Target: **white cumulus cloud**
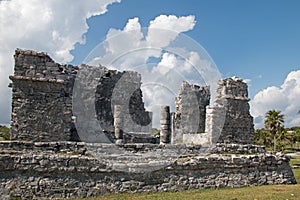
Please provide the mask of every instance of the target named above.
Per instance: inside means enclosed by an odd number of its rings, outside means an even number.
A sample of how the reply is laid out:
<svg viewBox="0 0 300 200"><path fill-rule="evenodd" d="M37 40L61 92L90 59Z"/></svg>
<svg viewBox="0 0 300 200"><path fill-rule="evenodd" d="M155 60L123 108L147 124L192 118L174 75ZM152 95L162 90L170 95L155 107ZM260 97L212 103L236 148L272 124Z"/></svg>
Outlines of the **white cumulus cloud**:
<svg viewBox="0 0 300 200"><path fill-rule="evenodd" d="M300 70L290 72L283 83L280 87L271 86L257 93L251 103L251 111L252 115L256 118L255 122L256 127L259 128L263 127L263 121L265 114L268 110L274 109L279 110L285 115L285 126L287 127L296 126L300 126L300 115L297 113L300 108L300 103L299 99L300 95Z"/></svg>
<svg viewBox="0 0 300 200"><path fill-rule="evenodd" d="M107 34L105 41L92 51L84 62L92 65L96 65L100 64L112 68L120 70L134 70L138 72L142 75L142 88L144 101L147 109L153 112L153 125L158 128L159 122L160 105L170 105L172 111L175 111L174 101L183 80L186 80L195 84L216 84L218 79L221 77L213 62L201 46L193 40L181 33L192 30L196 24L195 17L191 15L187 16L161 15L150 21L148 27L142 28L138 16L129 20L123 29L110 29Z"/></svg>
<svg viewBox="0 0 300 200"><path fill-rule="evenodd" d="M174 15L170 15L168 16L164 15L160 15L150 22L149 29L147 37L147 42L148 42L150 46L159 47L157 46L164 47L168 45L168 44L176 38L179 33L188 31L193 29L196 23L195 18L195 17L191 15L187 16L178 17ZM170 30L172 31L167 31Z"/></svg>
<svg viewBox="0 0 300 200"><path fill-rule="evenodd" d="M85 43L84 33L88 31L88 27L86 20L92 16L103 14L107 11L107 6L115 2L120 2L120 0L97 0L81 1L65 0L61 1L55 0L28 0L24 1L20 0L13 0L11 1L0 1L0 87L0 91L2 96L0 100L0 123L9 123L10 103L10 91L7 87L9 81L8 76L13 73L13 55L16 48L34 49L40 51L44 51L50 54L52 58L59 62L66 62L71 61L73 57L70 52L76 43Z"/></svg>

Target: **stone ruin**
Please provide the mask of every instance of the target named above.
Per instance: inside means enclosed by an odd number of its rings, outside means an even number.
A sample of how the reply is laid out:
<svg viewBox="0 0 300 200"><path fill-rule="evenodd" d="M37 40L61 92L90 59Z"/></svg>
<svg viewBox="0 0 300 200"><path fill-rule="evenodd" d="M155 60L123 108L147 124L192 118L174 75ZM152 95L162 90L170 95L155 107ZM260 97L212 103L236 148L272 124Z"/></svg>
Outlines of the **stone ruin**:
<svg viewBox="0 0 300 200"><path fill-rule="evenodd" d="M173 122L173 126L172 143L180 143L187 142L185 136L190 136L191 141L195 141L193 136L198 135L205 132L206 122L206 108L210 102L210 91L208 86L201 87L196 85L191 85L184 81L181 86L178 97L177 96L175 100L176 108L176 112L172 114Z"/></svg>
<svg viewBox="0 0 300 200"><path fill-rule="evenodd" d="M85 65L76 66L68 65L63 65L56 63L45 53L39 53L32 51L23 51L18 49L15 53L15 74L9 78L14 82L11 85L13 92L12 97L11 140L50 141L77 141L100 142L107 142L103 136L99 139L98 135L104 134L112 140L114 131L114 117L113 108L115 104L121 106L124 121L123 128L128 134L126 138L130 139L130 132L138 133L142 132L147 134L144 138L151 141L151 113L145 111L144 104L142 100L142 92L140 89L141 81L141 77L138 73L129 71L121 72L114 70L110 70L101 66L97 68ZM80 137L77 132L76 127L86 131L88 137ZM76 126L74 120L78 116L74 116L74 109L81 118L77 119ZM73 88L76 86L77 91L73 98ZM93 124L94 121L100 124ZM119 82L123 84L116 85Z"/></svg>
<svg viewBox="0 0 300 200"><path fill-rule="evenodd" d="M11 76L13 93L11 127L11 140L51 141L113 142L117 139L126 142L157 142L151 135L152 129L152 113L145 110L142 98L141 83L141 77L138 73L130 71L121 72L103 67L93 67L85 65L75 66L55 63L47 54L30 51L25 51L18 49L15 53L15 74ZM253 119L249 112L247 84L237 77L220 80L214 105L209 107L210 99L210 93L209 86L198 86L183 82L176 100L176 112L171 114L169 108L162 106L166 113L162 113L161 126L162 143L180 144L180 143L208 145L215 143L230 143L251 144L253 140ZM118 106L120 113L117 118L114 118L114 106ZM77 133L78 128L87 133L83 136ZM116 129L119 139L114 135ZM103 133L107 137L100 137ZM125 133L120 135L120 131Z"/></svg>
<svg viewBox="0 0 300 200"><path fill-rule="evenodd" d="M209 144L220 143L228 143L251 144L253 143L253 133L254 131L253 118L250 114L249 109L249 101L247 88L247 84L242 79L235 77L222 80L219 81L218 85L216 98L214 101L213 106L209 106L210 98L210 92L208 86L201 87L196 85L191 85L186 82L182 83L178 97L176 99L176 111L173 115L173 126L172 143L179 143Z"/></svg>
<svg viewBox="0 0 300 200"><path fill-rule="evenodd" d="M237 77L219 80L217 94L212 106L210 106L210 91L208 86L198 86L183 82L178 95L175 100L177 110L171 114L169 106L163 105L160 114L160 143L151 134L152 122L152 113L145 110L141 90L141 76L135 72L110 70L102 66L94 67L85 65L75 66L55 63L46 53L17 49L15 53L15 74L11 76L12 98L11 141L0 141L0 199L20 198L25 199L94 197L108 193L125 192L155 192L224 187L238 187L268 184L295 184L296 180L289 164L289 157L283 154L274 154L266 152L265 147L253 145L253 119L249 112L249 101L246 83Z"/></svg>

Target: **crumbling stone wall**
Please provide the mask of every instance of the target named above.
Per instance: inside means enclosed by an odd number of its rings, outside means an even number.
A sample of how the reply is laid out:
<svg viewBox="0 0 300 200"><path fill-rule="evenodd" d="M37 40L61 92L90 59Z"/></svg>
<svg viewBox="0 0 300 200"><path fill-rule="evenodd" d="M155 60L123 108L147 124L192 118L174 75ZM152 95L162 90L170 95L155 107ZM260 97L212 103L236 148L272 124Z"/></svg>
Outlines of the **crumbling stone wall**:
<svg viewBox="0 0 300 200"><path fill-rule="evenodd" d="M151 113L145 111L144 104L142 100L142 93L140 89L141 83L141 78L138 73L129 71L121 72L114 70L109 70L103 66L93 67L85 65L76 66L59 64L54 62L46 53L38 53L34 51L17 49L15 53L15 74L9 78L13 81L11 86L13 90L11 130L13 140L52 141L80 140L75 125L86 131L89 137L80 138L92 142L103 142L103 140L97 140L97 134L108 133L113 133L113 106L117 104L123 106L125 120L124 131L143 132L151 132ZM77 118L79 114L81 117L76 124L74 120ZM73 87L77 90L73 98ZM76 113L72 113L75 105Z"/></svg>
<svg viewBox="0 0 300 200"><path fill-rule="evenodd" d="M32 51L16 50L15 57L15 75L11 76L13 93L12 116L11 128L13 141L0 141L0 199L22 198L26 199L49 198L61 198L99 196L107 193L126 192L151 192L224 187L237 187L267 184L295 184L296 180L289 165L289 158L282 154L267 154L264 147L244 143L251 143L253 136L253 123L249 111L247 85L239 78L220 80L214 105L206 108L210 98L209 88L192 85L184 82L176 101L176 113L172 114L173 123L173 140L181 144L184 135L199 135L216 142L225 142L214 146L177 144L173 145L137 144L124 144L123 141L136 142L146 142L154 139L140 132L151 129L151 114L145 111L140 88L142 79L137 72L120 72L101 67L61 65L56 63L46 54ZM80 140L74 122L93 136L86 141L95 142L99 132L113 132L114 117L122 119L121 128L125 132L119 145L78 142L69 142L65 140ZM162 124L166 131L170 131L170 114L168 108L162 115ZM121 112L113 114L115 104ZM76 109L80 109L83 120L79 117ZM215 135L219 129L220 137ZM32 142L34 141L53 141L51 142ZM137 133L125 133L133 130ZM241 144L228 144L229 142ZM72 91L75 87L77 92ZM79 77L81 81L76 81Z"/></svg>
<svg viewBox="0 0 300 200"><path fill-rule="evenodd" d="M142 130L146 127L151 124L151 118L149 112L145 112L144 103L142 100L141 81L141 76L137 72L127 71L121 72L114 70L108 70L106 69L97 86L96 91L97 98L96 99L95 106L98 120L101 124L102 128L107 131L113 132L114 129L113 124L113 109L112 109L114 105L120 105L122 110L122 115L124 115L124 132L141 132L143 131L148 132L148 130Z"/></svg>
<svg viewBox="0 0 300 200"><path fill-rule="evenodd" d="M45 53L39 53L32 51L25 51L17 49L15 52L15 75L9 77L13 81L12 88L13 92L12 97L11 134L11 139L42 141L47 141L72 140L71 130L70 132L72 121L72 109L71 88L77 68L69 65L60 65L56 63Z"/></svg>
<svg viewBox="0 0 300 200"><path fill-rule="evenodd" d="M213 143L228 143L253 144L253 134L254 130L253 119L249 112L249 103L247 84L242 79L234 77L236 78L228 78L220 81L216 92L217 94L213 106L208 106L210 98L209 87L202 87L188 84L187 82L183 82L178 96L175 101L176 105L176 111L172 116L173 120L172 141L173 144L180 143L188 143L205 145L209 145Z"/></svg>
<svg viewBox="0 0 300 200"><path fill-rule="evenodd" d="M133 136L124 137L128 141L135 140L142 133L148 133L147 140L151 140L151 113L146 111L142 100L141 77L137 72L126 71L122 72L111 70L101 66L95 67L84 65L77 66L63 65L54 62L47 54L17 49L15 55L15 75L11 76L13 92L11 132L13 139L40 141L81 140L77 130L83 130L85 141L94 142L113 142L114 123L113 112L113 105L120 105L122 110L123 128L124 133L140 133ZM214 105L206 108L210 100L209 86L202 87L183 82L179 94L176 98L176 111L172 116L172 144L188 141L202 143L230 142L235 143L252 143L253 137L253 119L249 112L247 84L237 78L220 80ZM99 137L102 133L106 134L105 138ZM78 97L82 100L77 101Z"/></svg>
<svg viewBox="0 0 300 200"><path fill-rule="evenodd" d="M247 145L219 146L225 150L231 149L235 152L242 148L245 153L253 153L248 155L236 154L201 154L201 146L175 145L130 144L119 146L112 144L105 144L66 142L37 142L0 142L0 199L22 198L26 199L49 198L74 198L93 197L115 192L154 192L226 187L238 187L271 184L295 184L296 182L287 157L283 154L269 154L264 152L257 154L260 148L256 146Z"/></svg>
<svg viewBox="0 0 300 200"><path fill-rule="evenodd" d="M172 143L183 143L183 134L191 134L204 133L205 129L206 111L206 106L209 105L210 99L210 93L209 86L205 86L201 87L197 85L189 84L188 82L184 81L181 86L178 96L175 99L176 111L173 117L173 122Z"/></svg>
<svg viewBox="0 0 300 200"><path fill-rule="evenodd" d="M253 144L253 135L254 131L253 118L250 114L249 109L249 101L248 94L247 85L242 79L234 77L235 78L229 78L219 81L218 85L216 98L214 102L214 105L207 108L207 116L206 131L212 139L213 143L219 142L220 143L232 143Z"/></svg>

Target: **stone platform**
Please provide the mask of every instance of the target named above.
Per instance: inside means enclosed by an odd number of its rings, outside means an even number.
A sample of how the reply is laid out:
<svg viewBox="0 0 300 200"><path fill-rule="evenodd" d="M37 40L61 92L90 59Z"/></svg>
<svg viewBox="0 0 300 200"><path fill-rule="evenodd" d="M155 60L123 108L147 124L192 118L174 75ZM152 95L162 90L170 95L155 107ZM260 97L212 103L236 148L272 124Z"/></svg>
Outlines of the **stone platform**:
<svg viewBox="0 0 300 200"><path fill-rule="evenodd" d="M264 147L252 145L226 144L217 144L212 147L206 147L187 145L128 144L118 146L113 144L102 144L77 142L35 142L5 141L0 143L0 193L1 199L9 199L13 197L20 197L25 199L90 197L103 195L107 193L126 192L151 192L174 191L193 189L228 187L238 187L269 184L295 184L296 180L289 165L289 157L283 154L271 154L266 152Z"/></svg>

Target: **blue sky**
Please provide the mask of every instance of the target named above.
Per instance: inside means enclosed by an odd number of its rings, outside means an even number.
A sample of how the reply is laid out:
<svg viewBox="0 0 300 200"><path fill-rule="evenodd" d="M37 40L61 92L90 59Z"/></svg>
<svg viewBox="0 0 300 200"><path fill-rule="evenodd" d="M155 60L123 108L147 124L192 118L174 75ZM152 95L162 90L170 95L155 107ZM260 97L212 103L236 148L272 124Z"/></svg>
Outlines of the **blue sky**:
<svg viewBox="0 0 300 200"><path fill-rule="evenodd" d="M110 30L123 30L129 20L137 17L141 27L148 27L150 22L162 15L168 16L173 15L177 17L194 16L196 23L192 28L187 28L182 32L203 46L216 64L223 78L237 76L247 80L249 88L251 111L255 118L256 127L261 127L264 113L269 109L280 109L286 116L286 126L300 125L300 116L296 114L300 106L297 99L300 94L300 11L300 1L294 0L193 0L182 1L178 0L167 1L155 0L150 1L142 0L104 0L77 1L67 0L61 1L13 0L0 2L0 80L2 96L0 100L0 124L9 124L11 91L5 87L9 83L8 76L13 73L13 61L12 57L14 49L18 47L22 48L48 52L57 62L66 62L76 65L82 63L89 52L99 44L104 41Z"/></svg>
<svg viewBox="0 0 300 200"><path fill-rule="evenodd" d="M103 15L93 17L87 20L90 28L86 35L87 43L84 45L76 45L75 50L71 52L75 57L71 63L78 64L82 62L89 51L105 38L107 31L111 28L122 29L129 18L139 17L141 25L145 27L157 16L163 14L169 15L171 14L179 16L195 15L197 23L194 29L185 33L203 46L207 51L215 62L220 71L224 77L238 76L247 79L251 79L250 94L252 98L259 91L268 86L275 85L279 86L290 71L299 69L300 63L300 14L299 10L300 6L300 1L282 1L266 0L262 1L218 0L190 0L183 4L181 0L169 1L147 1L125 0L118 4L109 5L109 12Z"/></svg>

